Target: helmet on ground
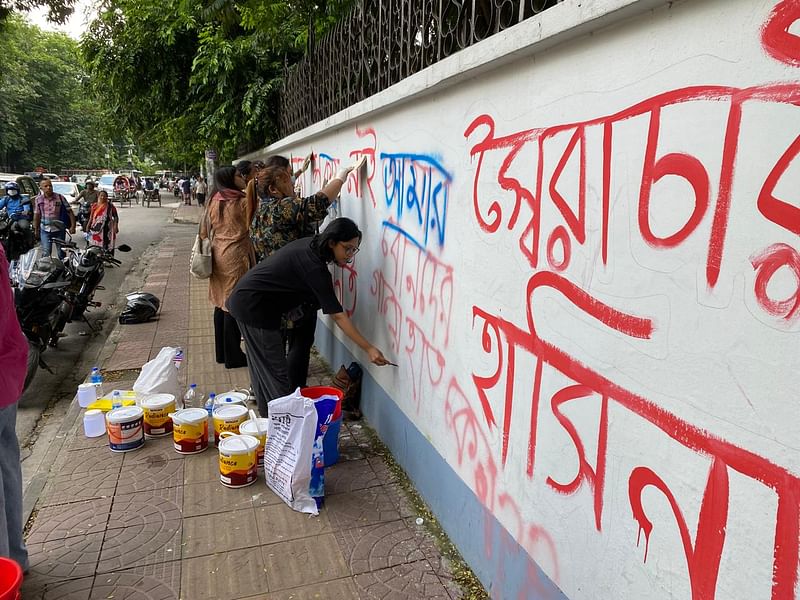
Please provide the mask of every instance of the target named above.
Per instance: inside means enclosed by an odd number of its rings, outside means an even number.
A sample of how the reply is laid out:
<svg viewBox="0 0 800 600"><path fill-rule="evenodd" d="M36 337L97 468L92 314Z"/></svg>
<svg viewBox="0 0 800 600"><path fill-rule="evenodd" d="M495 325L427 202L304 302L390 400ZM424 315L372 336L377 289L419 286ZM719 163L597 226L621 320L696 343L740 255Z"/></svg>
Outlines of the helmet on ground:
<svg viewBox="0 0 800 600"><path fill-rule="evenodd" d="M155 295L145 292L135 292L126 296L126 306L119 318L119 323L124 324L143 323L154 317L157 313L160 307L160 301Z"/></svg>

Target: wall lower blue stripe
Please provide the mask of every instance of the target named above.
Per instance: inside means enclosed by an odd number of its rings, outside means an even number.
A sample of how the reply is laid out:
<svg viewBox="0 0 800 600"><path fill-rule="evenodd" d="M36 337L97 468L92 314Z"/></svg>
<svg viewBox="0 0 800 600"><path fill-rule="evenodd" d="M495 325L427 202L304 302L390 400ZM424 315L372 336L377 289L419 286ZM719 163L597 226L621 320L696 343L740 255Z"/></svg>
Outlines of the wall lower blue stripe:
<svg viewBox="0 0 800 600"><path fill-rule="evenodd" d="M492 515L484 508L475 495L365 369L362 387L362 409L368 422L372 426L406 472L421 495L463 557L493 597L501 599L566 600L565 596ZM316 345L335 371L341 363L347 365L356 358L322 323L318 323ZM491 542L486 542L487 535Z"/></svg>

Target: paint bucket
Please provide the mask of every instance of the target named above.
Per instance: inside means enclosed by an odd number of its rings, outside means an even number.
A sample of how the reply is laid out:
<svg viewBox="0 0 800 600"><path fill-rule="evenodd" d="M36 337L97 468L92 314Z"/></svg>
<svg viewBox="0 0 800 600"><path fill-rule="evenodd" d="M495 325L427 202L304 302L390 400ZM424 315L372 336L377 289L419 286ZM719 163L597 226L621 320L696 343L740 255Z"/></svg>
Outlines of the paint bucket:
<svg viewBox="0 0 800 600"><path fill-rule="evenodd" d="M23 580L23 570L17 562L9 558L4 557L0 557L0 600L21 600L20 590Z"/></svg>
<svg viewBox="0 0 800 600"><path fill-rule="evenodd" d="M140 405L144 413L144 431L146 436L151 437L158 437L168 435L173 431L173 423L169 414L175 411L175 397L171 394L156 394L146 398L141 401Z"/></svg>
<svg viewBox="0 0 800 600"><path fill-rule="evenodd" d="M212 413L214 426L214 440L215 444L219 444L220 440L220 434L227 431L235 434L239 434L239 425L247 419L247 407L237 404L227 404L215 408Z"/></svg>
<svg viewBox="0 0 800 600"><path fill-rule="evenodd" d="M207 450L209 440L208 421L208 412L202 408L189 408L179 410L169 415L173 423L173 445L178 454L195 454Z"/></svg>
<svg viewBox="0 0 800 600"><path fill-rule="evenodd" d="M145 440L143 423L144 415L142 408L135 406L127 406L111 410L106 416L106 427L108 435L110 449L114 452L125 452L135 450L143 446Z"/></svg>
<svg viewBox="0 0 800 600"><path fill-rule="evenodd" d="M251 418L241 424L239 429L241 434L249 435L259 440L259 446L257 450L257 464L259 468L263 468L264 453L267 435L267 430L269 419L259 417L258 422L259 428L262 430L260 436L255 423Z"/></svg>
<svg viewBox="0 0 800 600"><path fill-rule="evenodd" d="M223 431L220 435L221 439L218 444L220 480L224 486L234 488L243 487L254 483L257 478L257 452L259 445L259 440L253 436L236 434L229 431Z"/></svg>
<svg viewBox="0 0 800 600"><path fill-rule="evenodd" d="M336 398L337 402L332 414L330 423L324 433L323 442L323 460L326 467L331 466L337 463L339 458L338 443L338 439L341 427L342 413L342 404L343 392L339 388L324 386L314 386L301 389L301 395L314 401L332 397Z"/></svg>
<svg viewBox="0 0 800 600"><path fill-rule="evenodd" d="M214 408L232 404L237 404L242 406L246 406L248 395L242 392L234 391L230 391L223 394L218 394L214 401Z"/></svg>

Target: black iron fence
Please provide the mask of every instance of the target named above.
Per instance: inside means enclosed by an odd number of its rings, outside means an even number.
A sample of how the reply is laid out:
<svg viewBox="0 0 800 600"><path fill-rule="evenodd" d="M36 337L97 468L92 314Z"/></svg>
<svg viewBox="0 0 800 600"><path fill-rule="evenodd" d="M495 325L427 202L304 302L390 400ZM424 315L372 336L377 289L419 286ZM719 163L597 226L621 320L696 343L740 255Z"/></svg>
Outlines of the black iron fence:
<svg viewBox="0 0 800 600"><path fill-rule="evenodd" d="M487 38L553 6L563 0L361 0L357 6L318 42L311 40L309 53L298 63L285 70L281 101L280 121L281 135L286 136L336 113L477 42Z"/></svg>

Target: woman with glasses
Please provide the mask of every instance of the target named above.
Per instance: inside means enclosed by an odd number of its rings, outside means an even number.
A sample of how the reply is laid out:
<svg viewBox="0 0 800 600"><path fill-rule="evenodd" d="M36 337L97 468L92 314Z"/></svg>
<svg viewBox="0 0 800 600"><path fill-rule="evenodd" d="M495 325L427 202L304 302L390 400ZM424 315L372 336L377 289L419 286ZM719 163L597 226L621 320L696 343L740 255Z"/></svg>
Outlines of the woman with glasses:
<svg viewBox="0 0 800 600"><path fill-rule="evenodd" d="M316 312L321 308L324 314L328 314L345 334L367 353L372 363L381 366L389 364L381 351L364 338L344 311L335 294L331 274L328 269L330 262L345 267L359 250L362 234L355 223L347 218L339 218L332 221L322 233L290 242L253 268L241 278L228 299L227 307L231 315L235 317L247 345L248 365L252 386L260 414L267 417L267 404L270 400L287 395L295 388L290 379L292 355L286 357L281 329L282 318L286 313L291 318L300 318L307 314L316 318Z"/></svg>
<svg viewBox="0 0 800 600"><path fill-rule="evenodd" d="M336 176L314 195L306 198L296 197L289 161L281 156L274 156L267 159L267 164L259 168L252 184L258 195L258 203L251 227L251 237L258 261L263 260L294 240L312 236L318 231L318 223L327 217L327 210L331 203L338 195L352 168L348 167L340 169ZM316 310L307 310L300 317L285 319L284 335L288 349L289 382L291 389L306 386L311 349L313 345L316 325Z"/></svg>

